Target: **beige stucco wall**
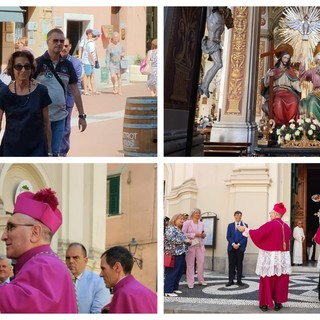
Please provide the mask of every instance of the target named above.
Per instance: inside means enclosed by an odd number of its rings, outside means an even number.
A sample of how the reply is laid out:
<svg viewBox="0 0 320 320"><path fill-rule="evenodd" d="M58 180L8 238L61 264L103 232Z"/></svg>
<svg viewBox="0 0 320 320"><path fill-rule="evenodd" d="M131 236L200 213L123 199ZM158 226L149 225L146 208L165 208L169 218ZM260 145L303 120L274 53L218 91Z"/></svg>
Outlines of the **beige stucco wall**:
<svg viewBox="0 0 320 320"><path fill-rule="evenodd" d="M218 217L217 225L216 246L214 253L214 269L223 272L227 272L227 249L226 232L228 224L234 220L233 215L236 210L243 211L243 220L252 228L257 228L269 219L268 213L276 202L283 201L288 209L290 206L290 188L291 164L255 163L225 163L219 163L215 164L164 164L165 191L164 214L170 217L177 213L188 212L194 207L200 208L202 213L210 211L216 213ZM254 272L258 249L249 240L244 263L245 272L250 273ZM206 267L211 269L211 261L212 249L208 248L206 252ZM284 221L290 224L290 212L284 216Z"/></svg>
<svg viewBox="0 0 320 320"><path fill-rule="evenodd" d="M77 7L73 6L59 7L55 6L51 7L34 7L30 10L29 21L38 23L38 28L34 33L35 40L34 51L36 56L43 54L43 48L46 38L46 29L42 28L44 23L48 24L48 30L55 27L61 28L66 34L67 30L67 20L84 21L88 28L96 29L101 32L101 25L111 25L111 7L97 7L93 6L89 7ZM146 27L146 7L122 7L119 13L119 23L126 31L126 39L121 41L125 49L126 54L134 56L138 54L145 55ZM105 53L105 49L100 36L100 39L96 42L98 54L99 57L104 57ZM85 32L80 36L85 38Z"/></svg>
<svg viewBox="0 0 320 320"><path fill-rule="evenodd" d="M6 211L11 212L13 211L15 195L16 190L20 182L26 180L30 182L33 192L43 188L50 187L56 191L59 202L59 207L63 215L63 224L57 232L53 239L52 246L59 254L63 260L66 247L70 242L77 241L83 243L86 247L89 253L89 258L94 260L104 251L105 227L105 190L106 164L23 164L17 163L15 164L5 164L1 166L0 173L0 196ZM2 216L0 231L2 233L4 225L8 216ZM0 245L0 251L5 252L2 242Z"/></svg>
<svg viewBox="0 0 320 320"><path fill-rule="evenodd" d="M38 6L34 7L28 7L28 12L26 32L29 39L29 45L33 50L36 57L42 55L47 48L46 43L46 35L49 30L56 27L62 29L67 35L67 24L68 20L77 21L82 21L84 29L83 34L79 35L79 41L85 37L85 30L89 28L96 29L101 32L101 26L107 25L111 25L111 6L68 6L64 7L52 6ZM144 57L146 52L146 35L147 13L147 7L129 6L122 6L119 12L119 28L125 30L125 39L120 41L124 48L126 57L129 61L129 65L133 63L135 58L138 56ZM101 36L96 42L98 56L101 67L104 67L106 49L109 39L105 39ZM5 67L9 56L14 50L14 41L7 43L4 31L2 35L3 41L2 71ZM95 79L98 88L105 85L100 83L100 76L101 69L97 69ZM156 16L153 20L157 21ZM122 30L113 30L119 32ZM128 78L123 75L124 79Z"/></svg>

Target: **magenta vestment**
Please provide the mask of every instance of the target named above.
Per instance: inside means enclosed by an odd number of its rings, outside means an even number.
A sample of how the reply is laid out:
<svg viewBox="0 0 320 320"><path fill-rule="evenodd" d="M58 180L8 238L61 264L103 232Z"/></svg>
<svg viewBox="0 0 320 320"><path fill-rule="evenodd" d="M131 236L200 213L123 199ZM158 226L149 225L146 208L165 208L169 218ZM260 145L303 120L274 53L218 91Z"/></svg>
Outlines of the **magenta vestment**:
<svg viewBox="0 0 320 320"><path fill-rule="evenodd" d="M256 230L249 230L250 237L254 243L259 249L270 252L290 252L290 241L292 234L290 227L279 218L276 218L266 223ZM281 275L273 274L270 276L260 276L259 291L259 305L262 306L274 307L274 303L282 303L288 301L289 277L289 274L282 273ZM278 263L283 263L283 261L278 261ZM273 269L278 271L278 267ZM284 241L285 243L285 249L284 246Z"/></svg>
<svg viewBox="0 0 320 320"><path fill-rule="evenodd" d="M318 244L320 244L320 227L318 227L317 231L314 237L314 241Z"/></svg>
<svg viewBox="0 0 320 320"><path fill-rule="evenodd" d="M264 224L259 228L254 230L249 230L250 237L256 246L261 249L267 251L290 251L290 239L292 235L291 228L279 218L270 221ZM285 237L286 249L284 250L283 246L283 242L282 223L284 226L284 233Z"/></svg>
<svg viewBox="0 0 320 320"><path fill-rule="evenodd" d="M15 278L7 285L0 286L0 313L77 313L77 306L75 292L70 272L65 265L52 250L50 246L44 245L30 250L23 254L17 261L15 268Z"/></svg>
<svg viewBox="0 0 320 320"><path fill-rule="evenodd" d="M119 281L114 287L114 294L111 301L105 308L109 306L109 313L157 313L157 295L152 291L143 285L135 279L132 275L129 275Z"/></svg>

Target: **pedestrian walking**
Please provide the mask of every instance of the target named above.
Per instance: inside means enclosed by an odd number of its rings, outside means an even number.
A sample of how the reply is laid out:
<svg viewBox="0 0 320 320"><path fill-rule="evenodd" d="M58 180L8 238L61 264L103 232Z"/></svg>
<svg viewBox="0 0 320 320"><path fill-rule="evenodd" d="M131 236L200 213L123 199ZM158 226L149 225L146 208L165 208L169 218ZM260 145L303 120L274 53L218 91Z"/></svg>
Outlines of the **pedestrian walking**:
<svg viewBox="0 0 320 320"><path fill-rule="evenodd" d="M10 76L13 80L8 86L3 85L0 91L0 131L3 115L5 115L6 120L5 131L1 142L0 151L0 156L48 156L51 152L51 131L48 107L52 101L45 86L32 79L36 66L33 54L28 51L14 51L8 60L7 71Z"/></svg>
<svg viewBox="0 0 320 320"><path fill-rule="evenodd" d="M49 119L51 124L52 140L51 138L52 154L54 156L60 156L60 147L64 132L65 124L65 120L68 115L66 107L66 96L68 84L73 97L79 114L78 127L82 133L87 127L86 116L82 102L81 95L77 85L78 79L74 68L71 62L67 59L62 59L61 52L64 45L65 37L63 31L57 28L56 28L49 31L47 35L47 42L48 50L41 56L36 59L37 67L34 78L47 87L52 102L49 106Z"/></svg>
<svg viewBox="0 0 320 320"><path fill-rule="evenodd" d="M70 148L70 144L71 124L70 125L71 120L72 112L74 104L74 99L71 91L69 86L67 87L66 108L68 114L65 121L65 125L64 132L60 147L60 156L66 156ZM81 92L82 62L76 57L70 55L70 51L72 47L69 38L65 38L64 46L61 52L61 56L71 62L75 70L78 79L77 83L79 91Z"/></svg>
<svg viewBox="0 0 320 320"><path fill-rule="evenodd" d="M106 56L105 58L106 66L110 73L113 86L113 94L117 94L122 95L122 82L121 75L124 69L122 68L121 67L121 61L125 54L124 49L120 42L120 36L118 32L114 32L106 51ZM115 87L118 86L118 89Z"/></svg>

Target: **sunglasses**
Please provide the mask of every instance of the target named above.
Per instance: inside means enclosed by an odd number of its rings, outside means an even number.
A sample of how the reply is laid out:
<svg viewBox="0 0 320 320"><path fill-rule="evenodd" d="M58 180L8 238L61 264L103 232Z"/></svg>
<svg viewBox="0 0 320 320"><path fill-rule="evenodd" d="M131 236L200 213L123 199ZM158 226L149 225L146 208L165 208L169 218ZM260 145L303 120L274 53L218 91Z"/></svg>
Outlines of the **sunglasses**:
<svg viewBox="0 0 320 320"><path fill-rule="evenodd" d="M65 40L63 39L52 39L53 42L57 44L58 43L64 43Z"/></svg>
<svg viewBox="0 0 320 320"><path fill-rule="evenodd" d="M15 70L20 71L24 68L26 70L31 70L31 66L32 68L31 64L24 64L26 65L19 64L15 64L13 67Z"/></svg>

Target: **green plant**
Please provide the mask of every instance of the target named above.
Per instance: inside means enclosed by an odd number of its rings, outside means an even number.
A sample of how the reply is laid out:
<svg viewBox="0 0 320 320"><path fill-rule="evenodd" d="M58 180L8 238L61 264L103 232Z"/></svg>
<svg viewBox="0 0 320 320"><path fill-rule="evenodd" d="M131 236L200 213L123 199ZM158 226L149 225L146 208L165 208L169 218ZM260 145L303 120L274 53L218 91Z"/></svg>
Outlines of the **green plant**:
<svg viewBox="0 0 320 320"><path fill-rule="evenodd" d="M140 65L141 61L143 58L142 56L138 55L137 55L134 60L134 64L136 65Z"/></svg>

